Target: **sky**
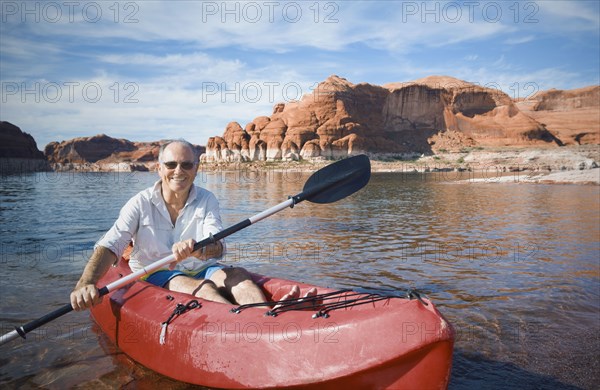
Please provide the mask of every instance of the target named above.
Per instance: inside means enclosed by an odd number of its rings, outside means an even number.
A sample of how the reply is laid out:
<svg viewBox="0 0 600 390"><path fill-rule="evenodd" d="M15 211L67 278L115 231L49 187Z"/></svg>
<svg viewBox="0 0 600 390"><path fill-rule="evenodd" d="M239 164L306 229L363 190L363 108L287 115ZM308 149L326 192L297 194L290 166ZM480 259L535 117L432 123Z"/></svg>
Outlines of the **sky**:
<svg viewBox="0 0 600 390"><path fill-rule="evenodd" d="M100 134L137 141L152 141L180 137L204 146L210 136L222 135L227 124L235 120L243 126L258 116L272 114L274 104L296 100L313 91L318 83L335 74L355 84L364 82L380 85L393 82L405 82L432 75L446 75L503 91L513 98L528 98L538 91L552 88L571 89L600 84L600 2L594 1L270 1L0 1L0 120L11 122L33 136L42 151L46 143Z"/></svg>

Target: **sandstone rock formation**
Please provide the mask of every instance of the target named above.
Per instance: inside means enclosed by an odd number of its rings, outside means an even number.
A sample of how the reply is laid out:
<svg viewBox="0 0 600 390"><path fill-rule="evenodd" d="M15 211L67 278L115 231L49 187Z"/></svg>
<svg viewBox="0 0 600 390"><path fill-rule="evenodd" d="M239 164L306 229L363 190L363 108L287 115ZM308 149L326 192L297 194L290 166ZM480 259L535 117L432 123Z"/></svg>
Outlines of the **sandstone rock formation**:
<svg viewBox="0 0 600 390"><path fill-rule="evenodd" d="M97 136L76 138L66 141L49 143L45 149L45 154L55 170L72 169L109 171L147 171L154 168L158 158L158 153L161 142L134 142L124 139L117 139L101 134ZM203 153L205 148L195 145L199 154Z"/></svg>
<svg viewBox="0 0 600 390"><path fill-rule="evenodd" d="M38 149L35 141L29 133L22 132L20 128L8 122L2 121L0 124L0 170L2 174L8 174L30 172L49 170L49 167L43 153Z"/></svg>
<svg viewBox="0 0 600 390"><path fill-rule="evenodd" d="M378 86L364 83L355 85L335 74L319 84L316 90L297 101L276 105L271 116L259 116L244 127L235 122L229 123L223 135L209 138L204 161L288 160L323 158L337 158L359 153L384 154L427 153L441 149L454 149L477 145L486 146L510 145L515 146L556 146L561 143L539 123L521 112L507 95L497 90L482 87L449 77L434 76L405 83L397 83Z"/></svg>
<svg viewBox="0 0 600 390"><path fill-rule="evenodd" d="M517 103L518 109L542 124L566 145L579 144L600 144L600 85L570 90L558 90L554 89L540 92L529 98Z"/></svg>
<svg viewBox="0 0 600 390"><path fill-rule="evenodd" d="M45 146L45 153L51 163L78 163L80 164L88 162L94 163L107 158L114 154L123 153L130 153L136 149L133 143L124 139L116 139L103 134L100 134L95 136L76 138L58 143L59 142L52 142Z"/></svg>

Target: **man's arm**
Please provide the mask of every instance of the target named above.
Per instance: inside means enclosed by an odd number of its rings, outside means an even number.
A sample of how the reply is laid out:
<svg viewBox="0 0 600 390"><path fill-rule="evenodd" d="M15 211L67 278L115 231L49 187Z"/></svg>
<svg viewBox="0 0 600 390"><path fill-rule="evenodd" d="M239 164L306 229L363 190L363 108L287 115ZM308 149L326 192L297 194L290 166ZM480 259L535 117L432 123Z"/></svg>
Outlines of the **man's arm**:
<svg viewBox="0 0 600 390"><path fill-rule="evenodd" d="M82 275L70 296L71 304L74 310L79 311L89 308L100 302L101 298L96 284L101 278L117 260L116 255L108 249L102 246L97 246L87 264Z"/></svg>

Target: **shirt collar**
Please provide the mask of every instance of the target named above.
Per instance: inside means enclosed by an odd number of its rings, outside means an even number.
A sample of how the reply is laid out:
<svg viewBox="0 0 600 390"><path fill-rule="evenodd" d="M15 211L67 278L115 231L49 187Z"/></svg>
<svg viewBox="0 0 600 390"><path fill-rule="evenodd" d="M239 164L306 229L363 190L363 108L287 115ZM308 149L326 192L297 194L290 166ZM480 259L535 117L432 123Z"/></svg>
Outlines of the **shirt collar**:
<svg viewBox="0 0 600 390"><path fill-rule="evenodd" d="M161 186L162 180L159 180L154 184L151 196L151 201L156 205L163 204L165 203L161 193ZM184 207L192 203L196 199L197 195L197 191L196 187L193 183Z"/></svg>

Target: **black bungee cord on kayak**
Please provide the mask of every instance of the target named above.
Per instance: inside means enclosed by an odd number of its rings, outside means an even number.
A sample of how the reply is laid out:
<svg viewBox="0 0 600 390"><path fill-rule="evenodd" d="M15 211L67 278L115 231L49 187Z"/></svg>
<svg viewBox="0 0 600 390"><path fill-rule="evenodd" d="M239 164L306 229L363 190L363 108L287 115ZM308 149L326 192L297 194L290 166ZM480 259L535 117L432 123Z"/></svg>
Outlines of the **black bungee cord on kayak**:
<svg viewBox="0 0 600 390"><path fill-rule="evenodd" d="M173 311L166 321L161 323L161 331L159 339L160 346L165 344L166 333L168 325L178 316L184 313L189 310L201 307L201 305L198 300L191 300L186 304L178 303ZM169 294L166 299L172 298Z"/></svg>
<svg viewBox="0 0 600 390"><path fill-rule="evenodd" d="M391 298L392 297L387 296L383 296L376 294L369 294L367 295L359 296L359 298L348 300L330 304L325 306L314 314L313 314L312 318L320 318L318 317L328 318L329 316L328 312L337 309L351 307L374 302ZM354 296L362 294L355 293Z"/></svg>
<svg viewBox="0 0 600 390"><path fill-rule="evenodd" d="M424 305L428 307L428 303L423 300L421 294L415 289L410 289L404 294L400 294L395 290L385 290L359 289L362 291L355 291L348 289L343 289L332 292L314 295L310 297L288 299L274 302L265 302L242 305L231 309L231 312L236 314L248 308L261 307L275 305L275 308L268 311L264 314L274 317L282 313L289 311L305 309L311 309L318 310L311 316L316 319L320 317L329 318L329 312L333 310L352 307L387 299L394 298L403 298L411 300L416 299Z"/></svg>
<svg viewBox="0 0 600 390"><path fill-rule="evenodd" d="M315 296L303 298L295 298L277 301L275 302L263 302L241 305L235 308L232 308L230 311L237 314L246 309L256 307L261 307L275 305L275 306L279 305L281 309L275 310L271 310L266 313L267 315L276 316L276 313L292 310L297 310L301 303L304 307L302 308L312 307L316 307L319 301L338 297L340 294L352 291L348 289L343 289L337 291L315 295Z"/></svg>

